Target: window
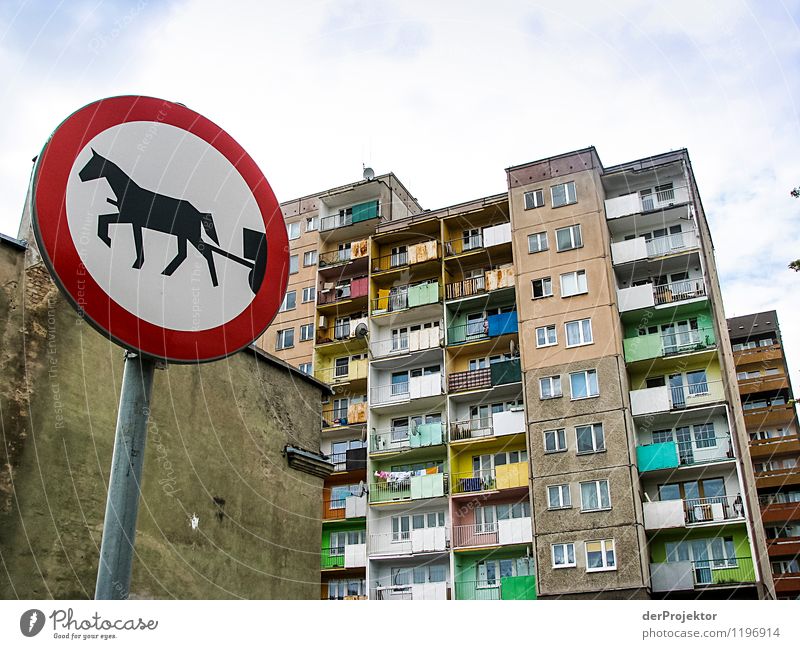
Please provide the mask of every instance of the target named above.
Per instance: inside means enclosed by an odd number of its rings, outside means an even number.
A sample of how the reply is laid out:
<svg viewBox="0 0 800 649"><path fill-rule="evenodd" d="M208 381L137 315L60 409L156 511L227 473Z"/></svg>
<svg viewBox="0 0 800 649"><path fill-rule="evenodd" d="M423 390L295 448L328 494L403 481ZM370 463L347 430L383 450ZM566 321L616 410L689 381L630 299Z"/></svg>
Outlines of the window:
<svg viewBox="0 0 800 649"><path fill-rule="evenodd" d="M581 510L585 512L604 510L611 508L609 490L609 484L608 480L599 480L580 483L581 493Z"/></svg>
<svg viewBox="0 0 800 649"><path fill-rule="evenodd" d="M317 253L316 249L311 251L308 251L304 253L303 265L307 267L307 266L311 266L317 263Z"/></svg>
<svg viewBox="0 0 800 649"><path fill-rule="evenodd" d="M706 370L698 370L685 373L688 387L688 392L691 396L708 394L709 388L707 381Z"/></svg>
<svg viewBox="0 0 800 649"><path fill-rule="evenodd" d="M557 250L559 252L578 248L582 247L581 225L575 225L569 227L558 229L556 230Z"/></svg>
<svg viewBox="0 0 800 649"><path fill-rule="evenodd" d="M563 568L576 567L575 556L574 543L563 543L561 544L551 544L552 558L552 562L553 568Z"/></svg>
<svg viewBox="0 0 800 649"><path fill-rule="evenodd" d="M531 575L531 561L525 557L516 558L484 560L477 563L476 566L477 588L492 588L497 587L503 577L522 576Z"/></svg>
<svg viewBox="0 0 800 649"><path fill-rule="evenodd" d="M291 255L289 258L289 274L299 273L299 260L298 255Z"/></svg>
<svg viewBox="0 0 800 649"><path fill-rule="evenodd" d="M552 296L552 282L550 277L543 278L532 280L533 298L534 299Z"/></svg>
<svg viewBox="0 0 800 649"><path fill-rule="evenodd" d="M303 290L302 300L304 303L311 302L315 300L316 291L316 287L312 286L313 287L305 287Z"/></svg>
<svg viewBox="0 0 800 649"><path fill-rule="evenodd" d="M528 236L529 253L535 253L548 250L548 240L546 232L540 232Z"/></svg>
<svg viewBox="0 0 800 649"><path fill-rule="evenodd" d="M571 400L581 399L595 397L599 395L599 389L596 370L589 370L570 374Z"/></svg>
<svg viewBox="0 0 800 649"><path fill-rule="evenodd" d="M536 347L542 347L551 346L557 344L556 328L554 324L547 326L536 328Z"/></svg>
<svg viewBox="0 0 800 649"><path fill-rule="evenodd" d="M569 484L563 484L561 485L552 485L547 487L548 497L548 509L563 509L571 507L571 498Z"/></svg>
<svg viewBox="0 0 800 649"><path fill-rule="evenodd" d="M306 218L306 222L305 231L307 232L314 231L318 230L318 217L310 217Z"/></svg>
<svg viewBox="0 0 800 649"><path fill-rule="evenodd" d="M539 379L540 387L540 399L548 399L557 398L562 396L561 377L559 376L552 376L550 377L544 377Z"/></svg>
<svg viewBox="0 0 800 649"><path fill-rule="evenodd" d="M276 350L279 350L292 347L294 346L294 328L279 330L277 333Z"/></svg>
<svg viewBox="0 0 800 649"><path fill-rule="evenodd" d="M293 223L289 223L286 225L287 229L287 233L289 240L293 240L300 237L300 222L295 222Z"/></svg>
<svg viewBox="0 0 800 649"><path fill-rule="evenodd" d="M548 430L544 431L544 443L545 453L550 453L566 451L566 440L565 429Z"/></svg>
<svg viewBox="0 0 800 649"><path fill-rule="evenodd" d="M561 294L562 298L580 294L588 293L586 273L584 270L567 273L560 275Z"/></svg>
<svg viewBox="0 0 800 649"><path fill-rule="evenodd" d="M577 202L575 183L572 181L552 186L551 187L551 203L554 208Z"/></svg>
<svg viewBox="0 0 800 649"><path fill-rule="evenodd" d="M296 290L287 291L284 297L284 299L280 307L279 311L282 312L294 309L296 308Z"/></svg>
<svg viewBox="0 0 800 649"><path fill-rule="evenodd" d="M300 371L304 373L304 374L311 375L313 371L313 368L312 363L301 363L299 366Z"/></svg>
<svg viewBox="0 0 800 649"><path fill-rule="evenodd" d="M313 324L307 324L305 325L301 325L300 330L300 341L307 341L313 339L314 335L314 329Z"/></svg>
<svg viewBox="0 0 800 649"><path fill-rule="evenodd" d="M707 448L716 447L717 444L714 427L713 423L707 423L693 425L695 444L697 448Z"/></svg>
<svg viewBox="0 0 800 649"><path fill-rule="evenodd" d="M565 323L566 339L566 346L571 347L590 344L593 343L593 336L592 331L591 318L584 319Z"/></svg>
<svg viewBox="0 0 800 649"><path fill-rule="evenodd" d="M615 551L615 546L613 538L597 541L587 541L585 545L586 555L586 568L587 572L595 571L616 570Z"/></svg>
<svg viewBox="0 0 800 649"><path fill-rule="evenodd" d="M577 451L579 454L584 453L591 453L605 451L604 436L604 432L602 424L590 424L592 425L575 426Z"/></svg>
<svg viewBox="0 0 800 649"><path fill-rule="evenodd" d="M347 377L349 373L349 366L350 356L336 358L334 362L334 376L337 378Z"/></svg>
<svg viewBox="0 0 800 649"><path fill-rule="evenodd" d="M544 192L540 189L529 191L524 193L524 206L526 210L541 207L544 205Z"/></svg>

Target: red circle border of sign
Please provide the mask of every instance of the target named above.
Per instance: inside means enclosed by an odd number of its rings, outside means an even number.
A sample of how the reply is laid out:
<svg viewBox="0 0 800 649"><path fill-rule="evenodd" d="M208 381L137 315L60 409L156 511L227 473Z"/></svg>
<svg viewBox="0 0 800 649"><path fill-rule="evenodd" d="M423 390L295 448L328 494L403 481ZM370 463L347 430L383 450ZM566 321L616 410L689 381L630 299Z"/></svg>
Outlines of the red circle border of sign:
<svg viewBox="0 0 800 649"><path fill-rule="evenodd" d="M213 122L182 105L156 98L139 96L121 96L96 101L70 115L51 136L37 160L33 176L32 219L35 235L45 262L57 283L79 314L102 333L124 347L146 355L175 362L190 363L218 360L245 348L264 332L278 311L288 283L288 237L280 206L268 182L255 162L233 138ZM260 210L265 227L267 247L267 266L262 286L244 311L228 322L211 329L196 331L170 330L142 320L119 305L88 274L75 247L67 221L66 190L69 174L76 158L90 140L100 133L116 125L135 121L145 121L168 124L190 132L218 150L236 169L249 187Z"/></svg>

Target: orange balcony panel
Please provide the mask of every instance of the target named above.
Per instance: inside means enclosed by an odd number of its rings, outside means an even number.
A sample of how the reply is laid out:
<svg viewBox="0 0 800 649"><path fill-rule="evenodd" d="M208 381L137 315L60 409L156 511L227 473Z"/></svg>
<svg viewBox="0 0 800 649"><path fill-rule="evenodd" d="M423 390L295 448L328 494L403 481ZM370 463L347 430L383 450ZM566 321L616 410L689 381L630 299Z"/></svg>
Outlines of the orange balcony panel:
<svg viewBox="0 0 800 649"><path fill-rule="evenodd" d="M775 558L789 556L794 556L800 553L800 537L788 537L790 538L768 539L767 543L768 554L770 558Z"/></svg>
<svg viewBox="0 0 800 649"><path fill-rule="evenodd" d="M757 489L770 489L779 488L785 486L796 486L800 485L800 468L793 468L791 469L783 469L758 473L755 474Z"/></svg>
<svg viewBox="0 0 800 649"><path fill-rule="evenodd" d="M744 411L744 418L745 424L748 430L756 430L761 428L776 425L791 423L795 417L794 405L781 405L779 406L772 406Z"/></svg>
<svg viewBox="0 0 800 649"><path fill-rule="evenodd" d="M766 361L779 359L783 357L782 345L776 344L772 346L741 350L733 352L734 361L737 366L750 364L761 363Z"/></svg>
<svg viewBox="0 0 800 649"><path fill-rule="evenodd" d="M753 459L766 459L788 454L795 455L800 455L800 439L796 436L789 436L781 438L775 438L764 440L750 441L750 454Z"/></svg>
<svg viewBox="0 0 800 649"><path fill-rule="evenodd" d="M760 392L773 392L790 387L786 375L779 375L777 376L767 376L750 379L739 380L739 390L740 394L750 394Z"/></svg>
<svg viewBox="0 0 800 649"><path fill-rule="evenodd" d="M783 597L800 594L800 574L792 573L790 574L779 575L775 574L773 575L776 593L778 596Z"/></svg>
<svg viewBox="0 0 800 649"><path fill-rule="evenodd" d="M761 512L762 522L766 525L777 523L781 523L800 520L800 502L796 503L775 503L762 506Z"/></svg>

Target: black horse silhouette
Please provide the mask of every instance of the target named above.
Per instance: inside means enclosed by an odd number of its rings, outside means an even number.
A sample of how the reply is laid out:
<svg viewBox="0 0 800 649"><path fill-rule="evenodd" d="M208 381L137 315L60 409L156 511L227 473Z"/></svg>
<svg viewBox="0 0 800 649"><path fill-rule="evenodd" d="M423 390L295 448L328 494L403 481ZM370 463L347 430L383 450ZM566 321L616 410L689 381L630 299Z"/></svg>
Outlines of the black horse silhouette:
<svg viewBox="0 0 800 649"><path fill-rule="evenodd" d="M245 258L241 258L202 240L202 230L216 244L220 244L211 213L200 213L189 201L159 194L142 188L115 164L92 149L92 157L80 171L79 176L82 182L106 178L116 199L107 198L107 202L119 209L117 213L102 214L98 216L98 237L110 248L109 224L128 223L132 224L136 256L132 267L139 270L145 262L142 235L143 228L174 235L177 239L177 254L161 273L170 277L187 258L187 244L191 243L206 260L213 286L219 286L213 254L215 252L250 268L249 285L255 294L261 285L266 268L266 240L264 234L244 228L243 243Z"/></svg>

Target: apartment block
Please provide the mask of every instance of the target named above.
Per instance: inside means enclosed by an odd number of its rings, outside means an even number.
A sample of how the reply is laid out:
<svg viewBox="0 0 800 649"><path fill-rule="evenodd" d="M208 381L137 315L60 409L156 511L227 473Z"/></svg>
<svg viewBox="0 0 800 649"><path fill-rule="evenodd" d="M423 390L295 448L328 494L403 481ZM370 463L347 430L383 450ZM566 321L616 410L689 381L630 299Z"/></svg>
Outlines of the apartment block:
<svg viewBox="0 0 800 649"><path fill-rule="evenodd" d="M771 598L773 590L744 421L714 262L712 244L686 150L604 168L594 147L508 168L506 192L435 210L424 210L394 175L388 174L283 204L296 269L288 287L304 300L291 299L258 344L333 386L335 395L323 405L324 450L334 465L323 506L322 597L386 599L689 598Z"/></svg>
<svg viewBox="0 0 800 649"><path fill-rule="evenodd" d="M727 319L746 426L750 440L750 455L752 459L776 595L780 599L800 599L800 438L798 432L796 407L777 314L774 310Z"/></svg>

